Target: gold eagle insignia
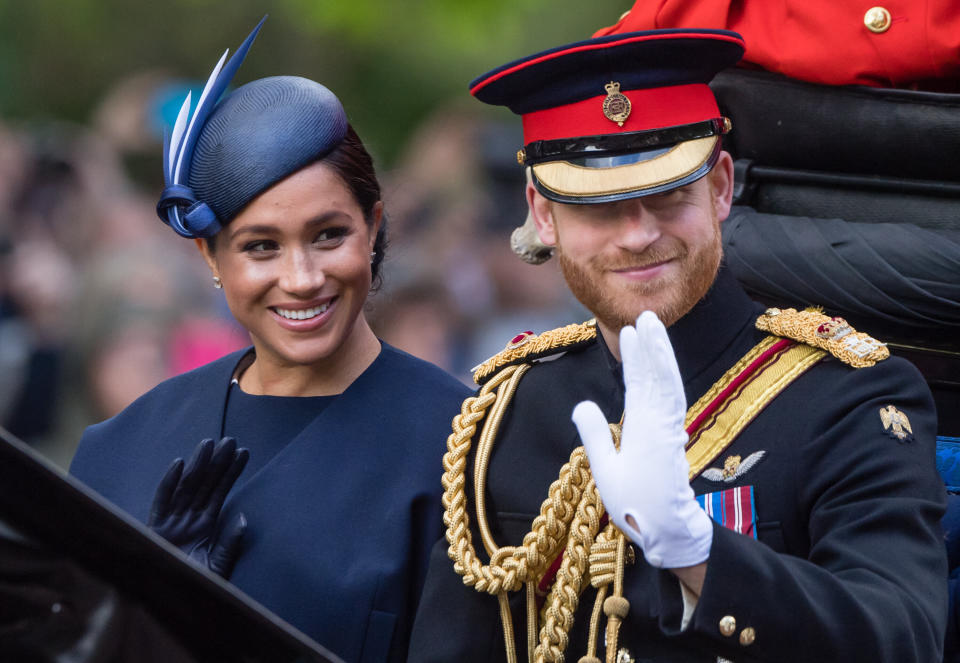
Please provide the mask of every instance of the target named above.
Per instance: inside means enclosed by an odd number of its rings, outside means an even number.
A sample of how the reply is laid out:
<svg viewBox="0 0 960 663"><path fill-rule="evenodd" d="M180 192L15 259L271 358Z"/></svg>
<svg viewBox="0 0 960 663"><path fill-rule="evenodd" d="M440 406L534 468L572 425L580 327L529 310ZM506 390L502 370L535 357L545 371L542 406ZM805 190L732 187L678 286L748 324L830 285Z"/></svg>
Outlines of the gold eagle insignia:
<svg viewBox="0 0 960 663"><path fill-rule="evenodd" d="M889 357L889 351L885 344L862 332L858 332L842 318L828 316L819 309L811 308L801 311L791 308L786 309L770 308L756 320L756 328L775 335L791 339L824 350L845 363L856 368L869 367Z"/></svg>
<svg viewBox="0 0 960 663"><path fill-rule="evenodd" d="M700 475L705 479L716 482L731 483L739 479L759 462L766 455L766 451L761 450L751 454L743 461L739 455L733 455L726 458L722 469L718 468L709 468Z"/></svg>
<svg viewBox="0 0 960 663"><path fill-rule="evenodd" d="M904 441L912 439L912 429L908 417L892 405L887 405L886 407L879 410L881 419L885 432L900 441Z"/></svg>
<svg viewBox="0 0 960 663"><path fill-rule="evenodd" d="M504 350L472 369L474 381L479 385L503 367L536 359L556 353L570 347L594 341L597 334L595 319L591 319L583 323L573 324L544 332L538 335L528 331L517 335L509 342Z"/></svg>

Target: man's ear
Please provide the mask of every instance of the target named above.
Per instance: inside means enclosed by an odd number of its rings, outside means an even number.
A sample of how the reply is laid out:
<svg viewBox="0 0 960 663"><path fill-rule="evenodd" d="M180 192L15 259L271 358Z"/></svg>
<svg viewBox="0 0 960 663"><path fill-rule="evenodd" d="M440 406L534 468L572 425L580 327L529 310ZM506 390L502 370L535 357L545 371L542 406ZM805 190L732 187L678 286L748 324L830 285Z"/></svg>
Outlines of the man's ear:
<svg viewBox="0 0 960 663"><path fill-rule="evenodd" d="M729 215L732 203L734 176L733 161L731 155L725 151L721 151L718 161L708 175L711 186L712 201L718 222L724 221Z"/></svg>
<svg viewBox="0 0 960 663"><path fill-rule="evenodd" d="M548 246L556 246L556 232L552 210L550 202L536 190L528 175L528 181L525 190L529 213L528 220L532 220L542 243Z"/></svg>

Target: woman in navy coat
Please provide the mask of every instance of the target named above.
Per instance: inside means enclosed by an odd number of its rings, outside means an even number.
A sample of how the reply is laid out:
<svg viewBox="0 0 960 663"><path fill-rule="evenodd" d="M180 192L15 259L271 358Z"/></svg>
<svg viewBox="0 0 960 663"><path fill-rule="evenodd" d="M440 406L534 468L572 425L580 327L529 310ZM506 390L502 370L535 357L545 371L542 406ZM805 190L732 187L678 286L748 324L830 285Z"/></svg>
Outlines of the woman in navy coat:
<svg viewBox="0 0 960 663"><path fill-rule="evenodd" d="M384 256L384 216L372 160L347 120L340 102L326 87L299 77L274 77L248 82L217 103L261 26L257 27L227 64L218 64L191 118L188 98L165 153L166 185L157 212L179 235L194 238L234 316L250 332L252 347L160 384L117 416L85 431L70 472L234 583L238 587L347 661L403 661L431 547L442 534L438 465L452 418L469 390L441 370L378 341L362 311Z"/></svg>

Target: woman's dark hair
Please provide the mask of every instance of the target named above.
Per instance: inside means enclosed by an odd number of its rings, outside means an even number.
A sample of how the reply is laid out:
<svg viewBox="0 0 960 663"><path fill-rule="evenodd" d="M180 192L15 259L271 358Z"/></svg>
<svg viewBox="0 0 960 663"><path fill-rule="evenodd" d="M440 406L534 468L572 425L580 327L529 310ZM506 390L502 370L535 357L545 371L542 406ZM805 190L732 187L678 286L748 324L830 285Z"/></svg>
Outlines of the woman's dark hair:
<svg viewBox="0 0 960 663"><path fill-rule="evenodd" d="M318 161L328 166L344 181L361 210L364 217L368 224L372 224L375 204L381 200L381 194L372 159L352 126L348 125L345 137L331 152ZM376 291L382 283L381 267L388 244L386 235L387 217L383 214L380 227L375 239L373 260L371 264L372 281L371 290ZM215 248L216 235L205 239L211 251Z"/></svg>
<svg viewBox="0 0 960 663"><path fill-rule="evenodd" d="M337 147L320 161L336 172L346 184L361 210L368 224L373 223L373 211L375 206L381 199L381 192L374 168L373 161L353 127L348 125L347 132L344 138ZM372 280L372 290L376 291L382 283L381 268L387 246L386 228L388 219L384 213L375 241L373 260L371 264Z"/></svg>

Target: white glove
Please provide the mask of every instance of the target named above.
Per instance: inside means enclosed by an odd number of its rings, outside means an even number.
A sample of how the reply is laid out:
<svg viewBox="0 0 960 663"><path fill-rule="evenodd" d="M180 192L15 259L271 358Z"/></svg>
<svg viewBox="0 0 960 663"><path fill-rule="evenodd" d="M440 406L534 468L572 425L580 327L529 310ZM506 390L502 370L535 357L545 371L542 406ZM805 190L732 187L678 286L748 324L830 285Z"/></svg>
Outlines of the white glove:
<svg viewBox="0 0 960 663"><path fill-rule="evenodd" d="M620 349L623 365L625 392L624 420L619 453L615 448L606 418L594 401L583 401L574 408L572 418L580 434L602 502L612 521L642 549L648 562L657 568L679 568L699 564L709 558L713 529L709 516L699 507L688 481L689 467L683 450L688 438L684 428L686 405L683 385L666 329L653 312L644 311L634 327L626 326L620 331ZM627 519L631 516L636 528Z"/></svg>

